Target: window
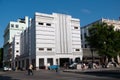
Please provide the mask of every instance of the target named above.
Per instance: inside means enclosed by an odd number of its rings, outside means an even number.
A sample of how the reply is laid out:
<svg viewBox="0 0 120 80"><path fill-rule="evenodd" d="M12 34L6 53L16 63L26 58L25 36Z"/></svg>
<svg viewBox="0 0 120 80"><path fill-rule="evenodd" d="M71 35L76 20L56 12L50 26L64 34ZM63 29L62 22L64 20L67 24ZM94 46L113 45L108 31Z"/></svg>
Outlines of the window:
<svg viewBox="0 0 120 80"><path fill-rule="evenodd" d="M51 26L51 24L50 23L46 23L46 26Z"/></svg>
<svg viewBox="0 0 120 80"><path fill-rule="evenodd" d="M11 27L14 27L14 24L11 24Z"/></svg>
<svg viewBox="0 0 120 80"><path fill-rule="evenodd" d="M74 29L78 29L78 27L74 27Z"/></svg>
<svg viewBox="0 0 120 80"><path fill-rule="evenodd" d="M44 51L44 48L39 48L39 51Z"/></svg>
<svg viewBox="0 0 120 80"><path fill-rule="evenodd" d="M47 48L47 51L52 51L52 48Z"/></svg>
<svg viewBox="0 0 120 80"><path fill-rule="evenodd" d="M82 39L82 33L81 35L81 41Z"/></svg>
<svg viewBox="0 0 120 80"><path fill-rule="evenodd" d="M20 50L16 50L17 54L19 51Z"/></svg>
<svg viewBox="0 0 120 80"><path fill-rule="evenodd" d="M85 48L87 48L87 44L85 44Z"/></svg>
<svg viewBox="0 0 120 80"><path fill-rule="evenodd" d="M87 36L87 34L85 32L84 35L85 39Z"/></svg>
<svg viewBox="0 0 120 80"><path fill-rule="evenodd" d="M43 23L41 22L37 23L40 25L43 25Z"/></svg>
<svg viewBox="0 0 120 80"><path fill-rule="evenodd" d="M80 49L76 49L76 51L80 51Z"/></svg>
<svg viewBox="0 0 120 80"><path fill-rule="evenodd" d="M83 48L83 45L80 46Z"/></svg>
<svg viewBox="0 0 120 80"><path fill-rule="evenodd" d="M18 25L16 25L16 28L18 28Z"/></svg>
<svg viewBox="0 0 120 80"><path fill-rule="evenodd" d="M19 42L16 42L16 44L19 44Z"/></svg>

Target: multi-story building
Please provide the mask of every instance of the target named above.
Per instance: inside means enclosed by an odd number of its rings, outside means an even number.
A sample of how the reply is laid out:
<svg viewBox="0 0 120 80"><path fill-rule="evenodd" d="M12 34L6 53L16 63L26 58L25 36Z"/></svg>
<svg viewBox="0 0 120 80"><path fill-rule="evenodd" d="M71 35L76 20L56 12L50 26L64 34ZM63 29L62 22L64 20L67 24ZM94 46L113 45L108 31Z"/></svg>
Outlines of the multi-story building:
<svg viewBox="0 0 120 80"><path fill-rule="evenodd" d="M21 45L20 40L20 34L15 34L15 35L12 42L12 57L11 55L12 63L11 62L12 66L17 66L19 64L16 63L15 65L15 59L17 59L20 55L20 43Z"/></svg>
<svg viewBox="0 0 120 80"><path fill-rule="evenodd" d="M102 19L96 21L85 26L81 27L81 37L82 43L83 53L83 55L84 53L83 58L88 60L88 62L91 58L91 61L93 57L97 59L95 60L99 60L99 55L96 54L96 52L92 53L89 46L86 41L85 37L88 36L89 36L88 28L92 26L94 23L99 23L97 22L102 23L107 23L109 25L113 25L114 26L114 30L119 29L120 29L120 20L114 20L106 19L102 18Z"/></svg>
<svg viewBox="0 0 120 80"><path fill-rule="evenodd" d="M18 21L17 22L11 21L9 23L4 32L4 44L3 48L4 46L4 51L3 58L4 66L11 66L11 62L12 58L11 60L12 56L12 52L13 54L12 49L13 51L12 46L13 39L16 34L19 34L23 31L28 27L28 17L25 17L25 19L18 19Z"/></svg>
<svg viewBox="0 0 120 80"><path fill-rule="evenodd" d="M80 20L75 18L72 18L72 16L63 14L56 14L58 13L48 14L38 13L36 12L33 19L31 21L31 26L29 27L20 34L20 45L19 43L20 49L20 55L17 55L19 56L13 58L14 60L13 59L16 68L17 67L28 68L29 64L32 63L34 67L39 68L49 65L58 65L63 66L65 62L70 63L74 61L79 62L81 59L82 61L82 53L80 31ZM18 45L15 42L16 42L18 38L14 38L14 42L13 47L14 46ZM14 37L18 37L17 35Z"/></svg>

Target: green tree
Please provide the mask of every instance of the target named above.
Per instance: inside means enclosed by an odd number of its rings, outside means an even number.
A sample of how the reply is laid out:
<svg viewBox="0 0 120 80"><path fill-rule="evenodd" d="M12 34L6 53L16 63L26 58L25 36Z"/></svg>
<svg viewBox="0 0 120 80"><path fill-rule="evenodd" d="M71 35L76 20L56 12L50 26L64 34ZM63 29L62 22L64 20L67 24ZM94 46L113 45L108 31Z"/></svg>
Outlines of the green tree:
<svg viewBox="0 0 120 80"><path fill-rule="evenodd" d="M98 54L105 57L106 56L111 59L112 57L116 57L120 52L120 42L119 44L120 40L120 32L119 30L117 31L114 30L114 26L110 25L108 25L105 23L95 23L97 24L93 24L88 30L89 34L90 35L86 37L86 40L90 46L90 48L95 48L93 49L97 50Z"/></svg>
<svg viewBox="0 0 120 80"><path fill-rule="evenodd" d="M3 59L3 48L0 48L0 68L1 68L3 64L2 65Z"/></svg>
<svg viewBox="0 0 120 80"><path fill-rule="evenodd" d="M120 65L120 63L119 58L118 58L120 54L120 30L116 30L116 32L115 32L113 40L114 40L114 49L117 55L117 60Z"/></svg>

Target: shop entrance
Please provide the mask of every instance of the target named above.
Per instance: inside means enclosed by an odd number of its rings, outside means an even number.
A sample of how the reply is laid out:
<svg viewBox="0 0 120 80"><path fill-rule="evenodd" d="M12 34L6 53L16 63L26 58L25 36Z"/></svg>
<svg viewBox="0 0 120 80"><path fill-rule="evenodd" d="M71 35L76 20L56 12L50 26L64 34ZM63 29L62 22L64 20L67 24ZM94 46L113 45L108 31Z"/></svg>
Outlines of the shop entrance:
<svg viewBox="0 0 120 80"><path fill-rule="evenodd" d="M60 67L64 67L65 62L66 63L69 64L69 58L60 58Z"/></svg>

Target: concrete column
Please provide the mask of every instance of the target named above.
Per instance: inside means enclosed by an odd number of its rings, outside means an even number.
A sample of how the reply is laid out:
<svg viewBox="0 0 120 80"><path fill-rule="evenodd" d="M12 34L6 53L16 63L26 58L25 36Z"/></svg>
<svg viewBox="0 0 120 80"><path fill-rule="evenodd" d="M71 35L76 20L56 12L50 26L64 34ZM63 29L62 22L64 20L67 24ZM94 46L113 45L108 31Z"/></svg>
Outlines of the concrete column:
<svg viewBox="0 0 120 80"><path fill-rule="evenodd" d="M81 55L80 58L81 62L83 58Z"/></svg>
<svg viewBox="0 0 120 80"><path fill-rule="evenodd" d="M44 63L46 71L48 68L47 58L44 58Z"/></svg>
<svg viewBox="0 0 120 80"><path fill-rule="evenodd" d="M40 58L36 57L36 61L34 62L36 62L35 67L36 65L36 70L39 70L39 59Z"/></svg>
<svg viewBox="0 0 120 80"><path fill-rule="evenodd" d="M44 65L47 66L47 58L44 58Z"/></svg>
<svg viewBox="0 0 120 80"><path fill-rule="evenodd" d="M73 60L72 58L69 58L69 62L70 64L74 61Z"/></svg>
<svg viewBox="0 0 120 80"><path fill-rule="evenodd" d="M57 62L59 66L60 64L60 58L57 58Z"/></svg>
<svg viewBox="0 0 120 80"><path fill-rule="evenodd" d="M56 59L57 58L53 58L53 65L56 65L57 64Z"/></svg>
<svg viewBox="0 0 120 80"><path fill-rule="evenodd" d="M73 62L75 62L75 57L72 58Z"/></svg>
<svg viewBox="0 0 120 80"><path fill-rule="evenodd" d="M24 60L24 67L26 70L26 57Z"/></svg>

